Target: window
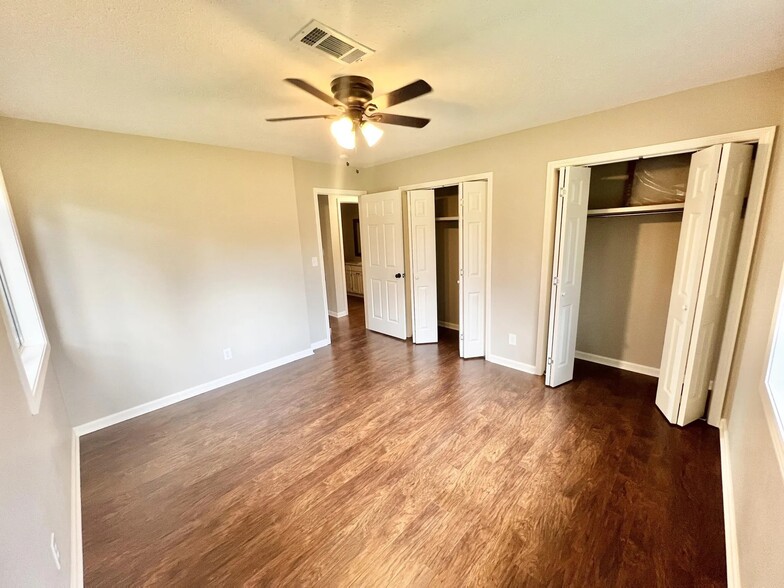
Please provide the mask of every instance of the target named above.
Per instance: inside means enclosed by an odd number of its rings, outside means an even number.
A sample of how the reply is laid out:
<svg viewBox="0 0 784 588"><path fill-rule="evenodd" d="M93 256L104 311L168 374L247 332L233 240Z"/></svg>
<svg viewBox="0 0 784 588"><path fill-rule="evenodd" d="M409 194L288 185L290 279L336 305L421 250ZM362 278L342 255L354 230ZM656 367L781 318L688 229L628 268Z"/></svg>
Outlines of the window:
<svg viewBox="0 0 784 588"><path fill-rule="evenodd" d="M776 305L776 314L774 318L770 346L769 363L765 379L765 387L770 398L770 411L766 410L768 412L769 422L775 430L772 431L777 455L783 472L784 472L784 271L782 273Z"/></svg>
<svg viewBox="0 0 784 588"><path fill-rule="evenodd" d="M17 368L32 414L38 413L49 354L49 345L32 284L22 250L10 202L1 171L0 172L0 293L0 309L12 347Z"/></svg>

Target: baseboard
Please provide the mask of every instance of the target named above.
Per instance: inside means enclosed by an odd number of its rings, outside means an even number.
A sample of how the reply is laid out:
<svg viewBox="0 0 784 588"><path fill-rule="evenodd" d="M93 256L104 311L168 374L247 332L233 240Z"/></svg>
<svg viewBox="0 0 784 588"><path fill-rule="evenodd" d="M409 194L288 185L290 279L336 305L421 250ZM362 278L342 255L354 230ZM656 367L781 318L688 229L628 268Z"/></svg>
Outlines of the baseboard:
<svg viewBox="0 0 784 588"><path fill-rule="evenodd" d="M719 424L720 436L721 470L724 519L727 568L727 583L729 588L741 588L738 550L734 495L732 479L728 437L727 423L726 419L722 419Z"/></svg>
<svg viewBox="0 0 784 588"><path fill-rule="evenodd" d="M457 324L445 321L438 321L438 326L449 329L457 331L459 331L459 324Z"/></svg>
<svg viewBox="0 0 784 588"><path fill-rule="evenodd" d="M311 349L314 350L327 346L331 344L331 342L330 338L327 338L311 343Z"/></svg>
<svg viewBox="0 0 784 588"><path fill-rule="evenodd" d="M347 316L348 316L348 311L336 312L329 310L331 311L328 311L329 316L335 318L341 318Z"/></svg>
<svg viewBox="0 0 784 588"><path fill-rule="evenodd" d="M496 355L488 354L485 358L488 362L500 365L526 373L536 375L541 375L538 374L535 366L521 362L501 357Z"/></svg>
<svg viewBox="0 0 784 588"><path fill-rule="evenodd" d="M83 565L81 507L80 457L80 446L79 437L74 430L72 434L71 469L71 546L70 550L71 574L70 584L72 588L83 588Z"/></svg>
<svg viewBox="0 0 784 588"><path fill-rule="evenodd" d="M652 367L597 355L579 351L575 351L575 358L625 370L655 377L659 377L659 368Z"/></svg>
<svg viewBox="0 0 784 588"><path fill-rule="evenodd" d="M74 431L77 435L82 436L130 419L216 389L314 354L313 349L309 348L239 372L154 400L75 427Z"/></svg>

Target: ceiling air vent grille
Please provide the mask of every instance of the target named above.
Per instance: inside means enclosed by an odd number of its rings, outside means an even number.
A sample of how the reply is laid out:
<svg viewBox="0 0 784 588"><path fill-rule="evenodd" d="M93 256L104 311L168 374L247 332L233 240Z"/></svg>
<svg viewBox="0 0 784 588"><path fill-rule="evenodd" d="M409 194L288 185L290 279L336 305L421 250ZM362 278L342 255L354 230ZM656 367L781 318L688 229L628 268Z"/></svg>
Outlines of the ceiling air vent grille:
<svg viewBox="0 0 784 588"><path fill-rule="evenodd" d="M371 49L359 43L347 36L313 19L295 35L292 40L318 50L332 59L341 63L348 64L354 63L375 52Z"/></svg>

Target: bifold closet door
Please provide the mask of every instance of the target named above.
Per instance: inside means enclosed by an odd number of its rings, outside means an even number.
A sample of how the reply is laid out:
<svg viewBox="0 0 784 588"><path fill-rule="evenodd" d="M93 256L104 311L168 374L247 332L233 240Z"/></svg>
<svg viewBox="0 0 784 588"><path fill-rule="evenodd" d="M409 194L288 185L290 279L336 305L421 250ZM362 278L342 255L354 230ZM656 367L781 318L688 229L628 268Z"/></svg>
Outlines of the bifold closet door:
<svg viewBox="0 0 784 588"><path fill-rule="evenodd" d="M697 299L695 315L677 421L682 426L700 418L704 415L710 382L714 377L728 300L729 288L736 260L742 223L741 215L750 177L753 149L751 145L739 144L725 144L723 148L707 240L705 256Z"/></svg>
<svg viewBox="0 0 784 588"><path fill-rule="evenodd" d="M712 212L722 156L722 145L717 145L697 152L692 156L685 199L683 217L665 334L665 339L656 398L656 404L668 420L673 423L677 423L697 307L697 302L705 257Z"/></svg>
<svg viewBox="0 0 784 588"><path fill-rule="evenodd" d="M402 198L399 190L359 196L360 222L366 327L367 329L402 339L406 339L406 316Z"/></svg>
<svg viewBox="0 0 784 588"><path fill-rule="evenodd" d="M551 290L551 297L547 363L545 381L547 386L558 386L573 378L585 242L591 169L587 167L575 167L563 168L560 172L553 273L553 286Z"/></svg>
<svg viewBox="0 0 784 588"><path fill-rule="evenodd" d="M409 236L411 253L413 338L415 344L438 342L438 316L435 217L435 190L415 190L408 192L408 198L410 226Z"/></svg>
<svg viewBox="0 0 784 588"><path fill-rule="evenodd" d="M487 260L487 183L483 181L472 181L460 183L460 245L459 249L460 265L460 356L466 358L481 357L485 356L485 319Z"/></svg>

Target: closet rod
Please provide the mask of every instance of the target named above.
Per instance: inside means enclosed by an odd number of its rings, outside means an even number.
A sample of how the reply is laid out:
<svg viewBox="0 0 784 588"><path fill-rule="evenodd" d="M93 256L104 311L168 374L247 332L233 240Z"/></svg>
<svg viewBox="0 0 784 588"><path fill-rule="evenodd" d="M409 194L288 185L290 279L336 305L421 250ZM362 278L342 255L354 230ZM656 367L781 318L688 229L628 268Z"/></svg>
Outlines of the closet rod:
<svg viewBox="0 0 784 588"><path fill-rule="evenodd" d="M683 213L683 209L673 209L671 210L646 211L617 213L605 213L591 214L589 211L588 218L599 218L622 217L636 216L655 215L679 213Z"/></svg>

